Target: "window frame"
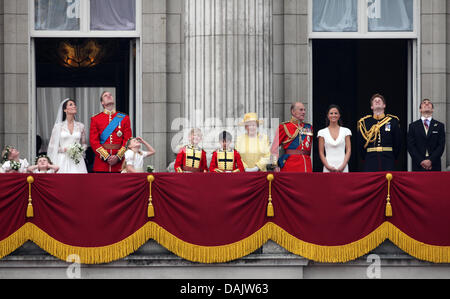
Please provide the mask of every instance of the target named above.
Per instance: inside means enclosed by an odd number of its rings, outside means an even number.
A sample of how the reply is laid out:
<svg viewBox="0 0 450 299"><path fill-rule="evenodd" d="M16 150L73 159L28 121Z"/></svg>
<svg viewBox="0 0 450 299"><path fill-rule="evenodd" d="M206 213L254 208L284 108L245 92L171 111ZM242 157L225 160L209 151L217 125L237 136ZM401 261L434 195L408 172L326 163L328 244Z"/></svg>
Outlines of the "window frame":
<svg viewBox="0 0 450 299"><path fill-rule="evenodd" d="M354 38L360 39L361 38L393 38L416 39L419 37L418 30L420 23L420 6L421 0L413 0L413 31L369 31L368 25L367 4L367 0L357 0L358 7L357 10L358 15L357 18L358 22L357 26L358 30L355 32L317 32L313 31L313 0L308 0L308 30L309 38L313 39L326 38L324 39L337 38L345 38L349 39Z"/></svg>
<svg viewBox="0 0 450 299"><path fill-rule="evenodd" d="M80 30L35 30L35 1L31 0L29 7L29 31L31 37L57 37L66 38L70 36L74 38L103 37L118 37L139 38L141 34L142 22L142 0L136 0L136 23L135 30L90 30L90 0L80 0Z"/></svg>

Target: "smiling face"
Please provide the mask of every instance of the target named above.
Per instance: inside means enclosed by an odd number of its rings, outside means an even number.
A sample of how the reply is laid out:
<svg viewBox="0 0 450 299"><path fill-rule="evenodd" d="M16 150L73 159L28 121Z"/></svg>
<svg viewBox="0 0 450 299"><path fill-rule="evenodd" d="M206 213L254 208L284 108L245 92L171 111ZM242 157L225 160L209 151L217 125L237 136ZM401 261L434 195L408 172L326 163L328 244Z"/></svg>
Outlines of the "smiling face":
<svg viewBox="0 0 450 299"><path fill-rule="evenodd" d="M249 121L245 123L245 128L249 136L256 136L258 128L258 125L256 121Z"/></svg>
<svg viewBox="0 0 450 299"><path fill-rule="evenodd" d="M327 116L330 123L336 123L338 122L340 118L340 114L338 109L336 108L331 108L329 111Z"/></svg>

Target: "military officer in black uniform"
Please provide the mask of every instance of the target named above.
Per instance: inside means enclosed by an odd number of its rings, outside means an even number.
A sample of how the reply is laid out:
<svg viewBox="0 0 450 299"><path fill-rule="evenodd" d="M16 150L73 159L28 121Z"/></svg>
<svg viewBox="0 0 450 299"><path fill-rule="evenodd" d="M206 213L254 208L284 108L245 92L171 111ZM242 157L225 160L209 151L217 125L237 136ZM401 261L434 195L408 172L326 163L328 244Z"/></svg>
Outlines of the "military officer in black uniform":
<svg viewBox="0 0 450 299"><path fill-rule="evenodd" d="M359 146L363 160L365 160L363 170L367 172L384 171L391 171L395 170L395 161L398 157L401 145L401 135L399 121L397 116L385 113L386 102L383 96L379 94L374 94L370 101L373 115L368 115L362 118L358 122L358 132Z"/></svg>

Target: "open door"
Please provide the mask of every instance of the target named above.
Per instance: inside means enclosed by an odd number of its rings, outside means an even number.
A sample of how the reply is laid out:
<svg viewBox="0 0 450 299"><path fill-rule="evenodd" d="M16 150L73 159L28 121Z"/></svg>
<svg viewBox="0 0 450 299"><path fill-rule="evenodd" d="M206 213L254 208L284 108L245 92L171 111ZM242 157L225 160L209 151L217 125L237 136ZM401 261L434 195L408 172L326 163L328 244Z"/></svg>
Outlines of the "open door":
<svg viewBox="0 0 450 299"><path fill-rule="evenodd" d="M403 148L396 164L396 171L407 171L406 137L408 120L408 99L411 95L408 89L412 86L407 82L413 78L408 74L411 70L408 63L408 40L398 39L349 40L345 39L312 40L313 64L313 124L316 132L325 127L326 110L331 103L341 106L343 125L351 130L353 134L352 141L352 154L349 164L349 171L361 171L363 164L357 146L357 121L362 117L372 113L370 106L370 99L373 94L378 93L382 94L386 100L386 113L393 114L399 117L403 136ZM315 138L314 155L314 171L321 172L323 167L318 154L317 138Z"/></svg>

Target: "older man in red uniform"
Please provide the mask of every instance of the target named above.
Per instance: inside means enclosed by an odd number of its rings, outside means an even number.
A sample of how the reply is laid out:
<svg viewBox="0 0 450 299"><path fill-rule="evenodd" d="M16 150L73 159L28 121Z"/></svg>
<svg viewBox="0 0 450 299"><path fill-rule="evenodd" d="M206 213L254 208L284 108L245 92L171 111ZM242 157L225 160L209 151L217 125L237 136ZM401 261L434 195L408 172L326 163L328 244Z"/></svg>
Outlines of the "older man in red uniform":
<svg viewBox="0 0 450 299"><path fill-rule="evenodd" d="M90 144L95 154L93 172L120 172L123 157L126 150L126 143L132 134L129 116L115 110L115 100L110 92L104 91L101 96L101 103L104 109L104 111L92 117L91 116L90 135Z"/></svg>
<svg viewBox="0 0 450 299"><path fill-rule="evenodd" d="M291 105L291 113L292 117L290 121L280 124L271 148L271 153L273 157L278 160L278 168L275 169L285 172L312 172L311 153L313 138L313 130L312 125L304 122L306 112L304 104L300 102L298 102ZM278 150L281 145L284 150L284 154L279 158Z"/></svg>

